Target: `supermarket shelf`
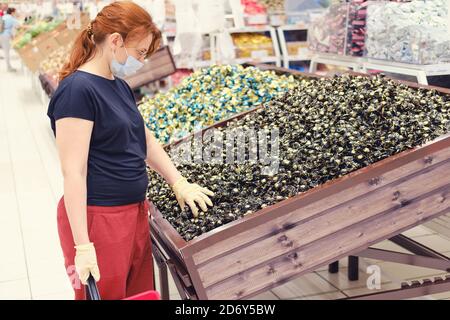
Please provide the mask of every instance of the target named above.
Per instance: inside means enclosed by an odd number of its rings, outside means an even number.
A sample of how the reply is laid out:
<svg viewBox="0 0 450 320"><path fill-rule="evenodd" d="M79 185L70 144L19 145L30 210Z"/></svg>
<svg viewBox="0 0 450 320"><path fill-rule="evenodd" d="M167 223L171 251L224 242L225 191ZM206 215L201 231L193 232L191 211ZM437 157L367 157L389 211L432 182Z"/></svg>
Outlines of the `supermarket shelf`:
<svg viewBox="0 0 450 320"><path fill-rule="evenodd" d="M418 83L426 85L428 84L427 77L429 76L446 75L450 75L450 64L440 64L422 65L380 60L368 58L363 64L363 67L361 71L366 72L369 70L378 70L382 71L414 76L418 79Z"/></svg>
<svg viewBox="0 0 450 320"><path fill-rule="evenodd" d="M295 61L310 61L311 59L311 55L301 56L303 55L298 55L294 56L290 55L291 56L287 56L287 60L288 62Z"/></svg>
<svg viewBox="0 0 450 320"><path fill-rule="evenodd" d="M275 28L265 25L260 27L258 26L250 26L242 28L229 28L228 31L230 34L235 33L253 33L270 32L276 30L274 29Z"/></svg>
<svg viewBox="0 0 450 320"><path fill-rule="evenodd" d="M280 51L276 28L268 26L262 27L253 27L237 28L233 28L229 29L230 34L237 33L254 33L269 32L272 42L272 48L275 56L260 57L238 58L234 61L239 64L255 61L258 62L275 63L279 68L281 65L281 61L282 57Z"/></svg>
<svg viewBox="0 0 450 320"><path fill-rule="evenodd" d="M293 31L297 30L302 31L307 30L307 26L298 24L294 25L285 25L275 28L268 25L260 26L248 26L241 28L230 28L226 30L231 34L244 33L269 33L272 40L275 57L247 58L238 58L233 61L239 64L256 61L257 62L276 63L277 67L283 65L288 68L290 61L308 61L311 59L311 55L289 55L285 42L284 31ZM177 67L187 67L202 68L214 64L214 55L212 55L212 59L205 61L198 61L193 64L193 66L184 65L180 65ZM168 44L170 40L168 38L175 37L174 33L166 32L168 33L164 33L164 43ZM211 39L211 46L215 41ZM209 35L213 37L213 34Z"/></svg>
<svg viewBox="0 0 450 320"><path fill-rule="evenodd" d="M273 57L267 57L259 59L249 58L239 58L235 59L235 63L238 64L242 64L250 62L267 63L277 63L277 66L280 62L280 59L277 57L271 56Z"/></svg>
<svg viewBox="0 0 450 320"><path fill-rule="evenodd" d="M310 72L314 74L317 70L317 65L320 63L347 67L353 69L354 71L366 73L370 70L375 70L394 73L404 75L415 76L419 84L428 85L427 76L450 75L450 64L435 64L425 65L405 63L391 61L360 57L346 56L334 54L318 53L314 53L311 59Z"/></svg>
<svg viewBox="0 0 450 320"><path fill-rule="evenodd" d="M309 26L305 24L291 24L289 25L283 25L278 27L279 30L288 31L304 30L308 30Z"/></svg>
<svg viewBox="0 0 450 320"><path fill-rule="evenodd" d="M177 62L176 64L178 69L197 69L207 67L213 65L213 64L212 60L199 60L192 63L182 63L178 61Z"/></svg>
<svg viewBox="0 0 450 320"><path fill-rule="evenodd" d="M276 56L239 58L233 59L232 63L241 64L249 62L270 63L275 63L279 68L281 65L281 54L279 48L278 39L276 33L276 29L272 27L268 26L262 27L253 27L235 28L231 28L227 30L230 34L243 33L269 33L272 41L272 49ZM182 64L178 62L177 65L178 68L194 68L194 69L206 67L215 64L219 64L222 62L217 60L218 55L216 49L217 37L217 33L205 34L209 36L209 40L210 44L209 49L211 53L211 60L205 60L197 61L190 63L186 63ZM165 43L167 43L167 36L165 36Z"/></svg>
<svg viewBox="0 0 450 320"><path fill-rule="evenodd" d="M295 31L303 31L307 30L307 26L291 25L284 25L277 28L278 37L280 42L281 51L283 63L283 67L288 68L291 61L309 61L311 58L311 54L303 55L290 55L289 52L287 42L285 35L286 30L287 32ZM299 42L307 43L307 41L301 41Z"/></svg>
<svg viewBox="0 0 450 320"><path fill-rule="evenodd" d="M237 58L232 61L235 64L256 63L275 63L278 67L280 64L280 59L276 57L272 56L273 57L267 57L262 59L246 58ZM194 66L190 65L178 64L177 67L180 68L190 68L194 67L194 69L202 68L210 66L214 64L212 60L203 60L199 61L195 61Z"/></svg>
<svg viewBox="0 0 450 320"><path fill-rule="evenodd" d="M314 53L311 58L310 73L315 73L317 70L317 64L325 64L346 67L353 69L356 72L364 72L363 62L366 60L364 58L334 54L322 53Z"/></svg>
<svg viewBox="0 0 450 320"><path fill-rule="evenodd" d="M199 61L195 62L195 67L198 68L207 67L213 64L212 60L201 60L203 61Z"/></svg>

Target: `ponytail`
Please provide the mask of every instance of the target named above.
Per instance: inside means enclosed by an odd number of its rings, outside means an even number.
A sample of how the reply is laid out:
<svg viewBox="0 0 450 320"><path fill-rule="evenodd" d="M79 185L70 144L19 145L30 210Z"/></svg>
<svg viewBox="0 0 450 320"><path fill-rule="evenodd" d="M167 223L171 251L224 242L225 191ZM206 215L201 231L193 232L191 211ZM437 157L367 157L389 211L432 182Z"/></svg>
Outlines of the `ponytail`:
<svg viewBox="0 0 450 320"><path fill-rule="evenodd" d="M73 45L69 60L63 67L59 74L59 80L61 81L68 76L74 72L82 65L92 58L95 51L95 44L93 40L89 35L88 30L84 29L77 37Z"/></svg>
<svg viewBox="0 0 450 320"><path fill-rule="evenodd" d="M107 35L117 32L121 35L125 42L129 40L137 39L141 39L152 33L152 41L148 50L148 55L152 54L157 49L161 39L161 33L153 22L150 14L138 5L130 1L118 1L110 4L102 9L88 27L80 32L73 45L69 60L63 67L59 74L59 81L63 80L74 72L82 65L89 61L94 56L96 49L96 44L100 44L106 39Z"/></svg>

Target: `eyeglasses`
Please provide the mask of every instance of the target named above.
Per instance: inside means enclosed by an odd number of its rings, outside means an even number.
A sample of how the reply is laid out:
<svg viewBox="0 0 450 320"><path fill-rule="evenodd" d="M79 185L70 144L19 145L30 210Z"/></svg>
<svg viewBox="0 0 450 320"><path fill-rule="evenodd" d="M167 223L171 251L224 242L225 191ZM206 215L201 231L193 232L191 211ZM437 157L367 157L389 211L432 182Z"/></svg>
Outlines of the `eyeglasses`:
<svg viewBox="0 0 450 320"><path fill-rule="evenodd" d="M128 47L128 49L132 49L138 54L139 58L146 58L148 54L148 50L144 49L138 50L137 48L133 47Z"/></svg>

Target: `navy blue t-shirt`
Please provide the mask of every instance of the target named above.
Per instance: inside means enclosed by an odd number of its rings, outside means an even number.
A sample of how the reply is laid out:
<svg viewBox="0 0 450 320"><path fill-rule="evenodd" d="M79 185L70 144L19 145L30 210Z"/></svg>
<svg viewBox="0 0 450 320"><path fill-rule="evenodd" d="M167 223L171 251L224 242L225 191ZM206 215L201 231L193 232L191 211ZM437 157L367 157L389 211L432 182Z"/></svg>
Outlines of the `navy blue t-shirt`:
<svg viewBox="0 0 450 320"><path fill-rule="evenodd" d="M48 113L53 131L56 137L55 121L62 118L71 117L94 121L89 150L87 176L87 205L112 206L129 204L143 201L145 199L148 180L145 161L147 149L146 144L145 125L142 117L138 110L132 91L126 82L118 78L112 80L83 71L77 71L61 81L49 104Z"/></svg>

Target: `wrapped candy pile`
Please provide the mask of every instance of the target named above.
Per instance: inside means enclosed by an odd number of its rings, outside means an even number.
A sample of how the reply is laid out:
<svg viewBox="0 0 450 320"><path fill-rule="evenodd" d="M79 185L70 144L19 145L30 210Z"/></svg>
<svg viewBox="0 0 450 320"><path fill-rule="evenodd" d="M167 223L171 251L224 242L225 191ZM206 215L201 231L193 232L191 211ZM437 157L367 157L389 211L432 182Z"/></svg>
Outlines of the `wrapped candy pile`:
<svg viewBox="0 0 450 320"><path fill-rule="evenodd" d="M212 199L214 206L194 217L189 209L182 212L169 185L154 171L149 171L150 183L147 196L183 238L188 241L202 234L303 192L398 153L419 146L440 136L450 132L450 98L433 90L415 89L386 78L344 75L323 79L302 79L297 87L281 97L271 100L263 107L238 119L231 120L226 127L218 128L220 134L216 141L203 139L203 151L216 152L217 141L225 147L218 150L218 159L203 161L183 157L172 157L182 175L190 181L206 187L216 193ZM270 140L269 144L276 143L278 152L271 155L271 160L280 162L278 170L269 174L265 173L266 161L234 161L234 155L243 154L234 139L225 138L234 130L257 131L264 136L276 128L280 129L278 139ZM195 140L186 142L188 151L194 152ZM173 145L167 148L172 155L180 154L172 151L178 147ZM248 134L248 140L260 140L255 135ZM228 161L228 150L233 150L232 161ZM248 143L248 150L253 148Z"/></svg>
<svg viewBox="0 0 450 320"><path fill-rule="evenodd" d="M223 66L214 66L199 70L183 80L180 86L173 88L165 93L160 93L150 98L144 98L139 107L147 126L163 144L183 137L192 132L241 112L248 110L283 94L297 85L298 80L292 76L280 76L271 71L262 71L253 67L244 68L240 65L227 65Z"/></svg>
<svg viewBox="0 0 450 320"><path fill-rule="evenodd" d="M367 56L373 58L420 64L428 64L444 62L447 59L450 46L450 36L447 31L448 21L447 3L446 0L435 0L431 1L415 1L407 3L373 3L369 4L367 12L367 36L366 40Z"/></svg>

